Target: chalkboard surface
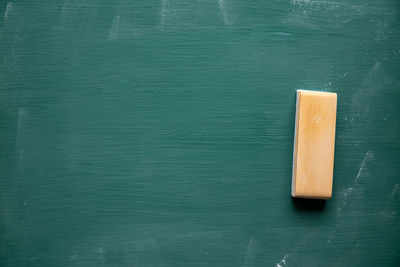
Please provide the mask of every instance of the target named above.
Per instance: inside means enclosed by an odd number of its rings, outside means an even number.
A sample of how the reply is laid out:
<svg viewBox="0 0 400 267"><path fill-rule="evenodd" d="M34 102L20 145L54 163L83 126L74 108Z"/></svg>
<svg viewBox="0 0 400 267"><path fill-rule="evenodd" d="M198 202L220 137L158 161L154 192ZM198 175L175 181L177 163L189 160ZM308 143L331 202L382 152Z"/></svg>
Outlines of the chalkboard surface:
<svg viewBox="0 0 400 267"><path fill-rule="evenodd" d="M0 266L395 266L400 264L400 2L396 0L288 0L282 1L196 0L96 1L92 0L0 2ZM330 91L338 93L338 105L333 198L327 202L294 200L290 197L295 109L295 90L300 88Z"/></svg>

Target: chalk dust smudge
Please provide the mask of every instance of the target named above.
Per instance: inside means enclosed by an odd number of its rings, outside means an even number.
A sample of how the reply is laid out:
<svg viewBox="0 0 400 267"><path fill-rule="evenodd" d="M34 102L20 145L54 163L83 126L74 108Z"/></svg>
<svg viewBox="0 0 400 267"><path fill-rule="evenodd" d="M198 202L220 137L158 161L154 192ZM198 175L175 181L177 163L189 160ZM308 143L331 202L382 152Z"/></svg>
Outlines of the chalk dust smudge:
<svg viewBox="0 0 400 267"><path fill-rule="evenodd" d="M13 9L14 8L14 4L12 2L8 2L4 16L6 18L8 17L10 13Z"/></svg>
<svg viewBox="0 0 400 267"><path fill-rule="evenodd" d="M286 254L279 263L276 264L276 267L281 267L285 266L286 262L286 258L287 259L289 255L287 254Z"/></svg>
<svg viewBox="0 0 400 267"><path fill-rule="evenodd" d="M251 237L248 244L247 249L245 260L243 266L252 266L252 264L254 260L257 249L257 242L254 237Z"/></svg>
<svg viewBox="0 0 400 267"><path fill-rule="evenodd" d="M118 15L114 17L113 22L111 26L111 28L109 32L108 40L114 40L118 38L120 23L120 15Z"/></svg>
<svg viewBox="0 0 400 267"><path fill-rule="evenodd" d="M358 172L355 179L355 183L357 183L362 174L366 168L366 162L372 160L374 156L372 152L373 151L367 151L362 161Z"/></svg>
<svg viewBox="0 0 400 267"><path fill-rule="evenodd" d="M230 7L226 0L218 0L218 4L219 8L220 11L225 25L232 25L233 23L232 16L230 13Z"/></svg>

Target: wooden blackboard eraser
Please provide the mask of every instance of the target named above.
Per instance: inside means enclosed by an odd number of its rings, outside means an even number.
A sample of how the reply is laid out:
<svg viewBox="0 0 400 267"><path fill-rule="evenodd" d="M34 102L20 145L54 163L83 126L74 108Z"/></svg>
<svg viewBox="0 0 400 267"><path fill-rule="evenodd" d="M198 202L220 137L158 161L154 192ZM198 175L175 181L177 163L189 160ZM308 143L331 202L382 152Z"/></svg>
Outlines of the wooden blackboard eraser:
<svg viewBox="0 0 400 267"><path fill-rule="evenodd" d="M337 97L336 93L302 90L297 90L296 117L295 129L293 162L292 185L292 196L300 198L330 199L332 194L334 154L336 117Z"/></svg>

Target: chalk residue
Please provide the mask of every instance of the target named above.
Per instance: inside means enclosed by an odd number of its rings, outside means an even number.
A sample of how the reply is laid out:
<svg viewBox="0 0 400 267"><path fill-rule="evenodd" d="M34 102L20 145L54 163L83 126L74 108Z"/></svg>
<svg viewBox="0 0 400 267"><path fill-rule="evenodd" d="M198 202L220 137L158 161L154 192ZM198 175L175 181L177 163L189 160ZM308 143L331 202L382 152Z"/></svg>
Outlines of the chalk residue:
<svg viewBox="0 0 400 267"><path fill-rule="evenodd" d="M24 134L25 122L27 115L27 111L23 108L20 107L18 110L17 125L16 144L16 150L19 156L19 160L21 161L23 159L24 151L22 144L22 142Z"/></svg>
<svg viewBox="0 0 400 267"><path fill-rule="evenodd" d="M25 109L24 108L20 108L18 109L17 126L17 141L22 136L24 129L24 123L26 116L27 113Z"/></svg>
<svg viewBox="0 0 400 267"><path fill-rule="evenodd" d="M287 36L291 35L291 33L285 32L274 32L271 34L283 36Z"/></svg>
<svg viewBox="0 0 400 267"><path fill-rule="evenodd" d="M395 195L399 190L399 184L395 184L391 193L390 199L390 203L392 201Z"/></svg>
<svg viewBox="0 0 400 267"><path fill-rule="evenodd" d="M160 22L161 28L164 28L172 19L173 21L173 11L172 7L171 0L162 0L161 7L160 18Z"/></svg>
<svg viewBox="0 0 400 267"><path fill-rule="evenodd" d="M338 9L342 9L351 10L353 15L355 13L360 15L366 13L364 12L366 8L369 8L364 5L356 5L344 2L344 1L319 0L318 0L290 0L290 4L294 6L297 6L303 9L306 9L310 11L320 11L322 10L330 12Z"/></svg>
<svg viewBox="0 0 400 267"><path fill-rule="evenodd" d="M347 199L350 195L351 196L354 190L354 188L352 187L350 187L346 189L341 192L341 196L343 199Z"/></svg>
<svg viewBox="0 0 400 267"><path fill-rule="evenodd" d="M74 254L69 257L70 261L75 261L79 259L79 254Z"/></svg>
<svg viewBox="0 0 400 267"><path fill-rule="evenodd" d="M6 18L7 18L12 10L13 10L14 6L12 2L8 2L4 16Z"/></svg>
<svg viewBox="0 0 400 267"><path fill-rule="evenodd" d="M286 259L287 259L289 255L287 254L286 254L279 263L276 264L276 267L283 267L286 263Z"/></svg>
<svg viewBox="0 0 400 267"><path fill-rule="evenodd" d="M230 14L229 9L230 9L228 3L227 4L226 0L218 0L218 3L220 11L221 12L224 23L224 24L228 25L232 25L233 24L232 17Z"/></svg>
<svg viewBox="0 0 400 267"><path fill-rule="evenodd" d="M357 91L352 98L352 107L355 111L352 113L358 112L360 117L366 116L368 110L369 102L369 98L377 93L382 87L380 80L384 80L384 74L381 66L381 62L375 62L375 63L364 79L361 85Z"/></svg>
<svg viewBox="0 0 400 267"><path fill-rule="evenodd" d="M361 163L359 170L355 179L355 183L357 183L359 179L366 167L366 162L374 158L372 151L367 151Z"/></svg>
<svg viewBox="0 0 400 267"><path fill-rule="evenodd" d="M299 5L304 4L308 4L312 1L308 0L291 0L290 3L296 5L296 4Z"/></svg>
<svg viewBox="0 0 400 267"><path fill-rule="evenodd" d="M371 78L372 78L376 75L378 71L381 66L381 62L379 62L377 61L371 69L364 80L363 81L362 85L364 86L362 87L369 85ZM359 91L356 93L360 94L360 88ZM353 102L354 100L354 95L353 97Z"/></svg>
<svg viewBox="0 0 400 267"><path fill-rule="evenodd" d="M353 187L348 187L350 188L345 189L337 194L339 195L339 199L343 200L342 204L337 207L337 215L339 216L342 212L344 208L345 208L348 201L352 196L354 194L355 190Z"/></svg>
<svg viewBox="0 0 400 267"><path fill-rule="evenodd" d="M343 202L337 208L337 216L341 215L342 212L346 206L351 206L353 202L355 199L359 199L363 196L364 190L364 186L356 183L358 178L356 177L354 181L354 185L347 188L339 192L339 196L338 198L343 200ZM360 170L358 176L359 178L361 174L362 176L362 170L365 169L366 163L367 161L373 157L373 156L372 152L368 151L364 157L363 161L361 164ZM347 203L350 201L349 205Z"/></svg>
<svg viewBox="0 0 400 267"><path fill-rule="evenodd" d="M164 27L165 23L165 19L167 11L167 0L162 0L161 6L160 17L160 23L161 27Z"/></svg>
<svg viewBox="0 0 400 267"><path fill-rule="evenodd" d="M397 208L394 212L393 209L390 213L391 207L393 207L392 203L395 198L395 197L400 190L398 189L400 188L399 184L395 184L391 193L389 197L385 207L383 211L383 215L391 217L396 215L398 213Z"/></svg>
<svg viewBox="0 0 400 267"><path fill-rule="evenodd" d="M251 237L248 244L247 249L245 260L243 266L251 266L253 261L254 261L255 256L257 248L257 242L254 237Z"/></svg>
<svg viewBox="0 0 400 267"><path fill-rule="evenodd" d="M340 2L329 1L319 0L292 0L289 2L293 5L304 6L308 5L309 6L316 6L321 5L330 6L339 7Z"/></svg>
<svg viewBox="0 0 400 267"><path fill-rule="evenodd" d="M118 38L119 31L120 19L120 15L116 15L118 16L115 16L112 23L111 28L109 32L108 40L114 40Z"/></svg>

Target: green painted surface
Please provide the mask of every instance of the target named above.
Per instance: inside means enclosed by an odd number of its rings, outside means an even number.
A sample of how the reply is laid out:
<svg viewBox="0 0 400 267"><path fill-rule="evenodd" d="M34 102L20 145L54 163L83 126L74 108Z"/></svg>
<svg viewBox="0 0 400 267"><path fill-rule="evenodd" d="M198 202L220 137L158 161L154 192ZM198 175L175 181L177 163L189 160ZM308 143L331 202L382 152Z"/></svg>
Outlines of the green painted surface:
<svg viewBox="0 0 400 267"><path fill-rule="evenodd" d="M342 1L296 0L276 1L200 0L114 1L73 0L69 1L24 1L0 2L0 37L0 266L357 266L395 266L400 264L400 104L400 3L395 0L356 0ZM298 87L338 92L338 112L333 199L326 202L293 201L290 196L295 100L295 91Z"/></svg>

